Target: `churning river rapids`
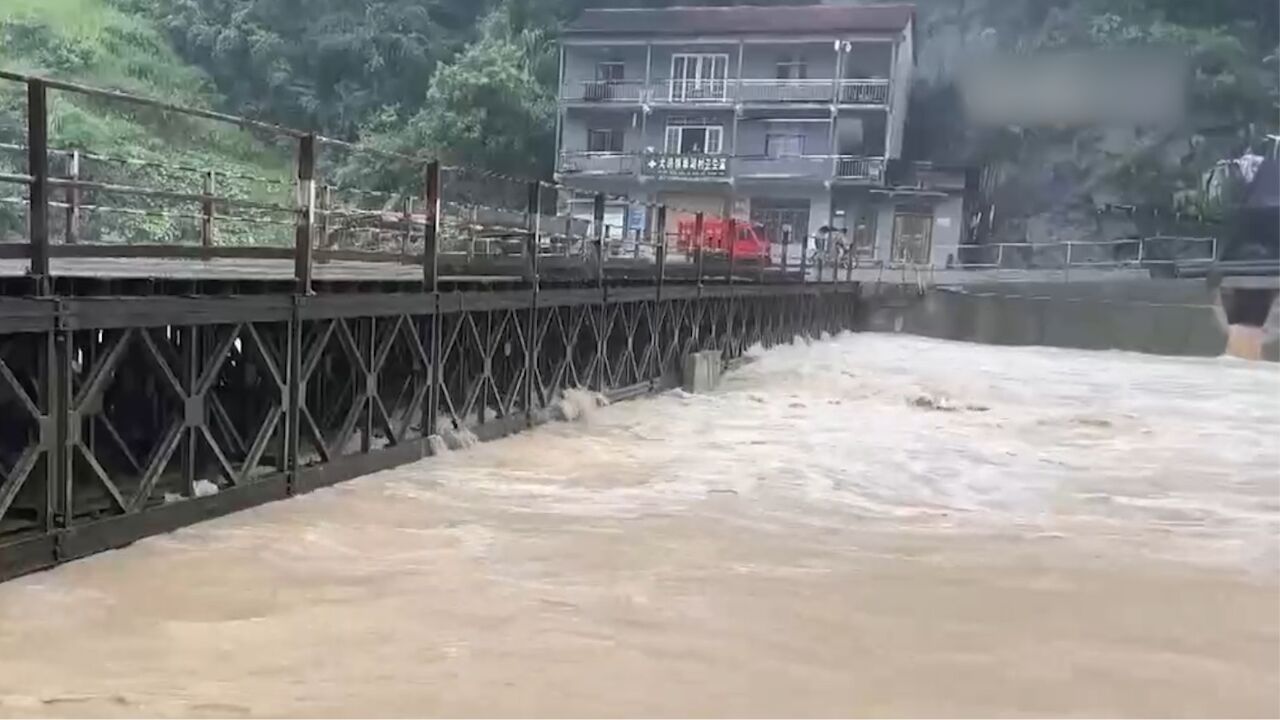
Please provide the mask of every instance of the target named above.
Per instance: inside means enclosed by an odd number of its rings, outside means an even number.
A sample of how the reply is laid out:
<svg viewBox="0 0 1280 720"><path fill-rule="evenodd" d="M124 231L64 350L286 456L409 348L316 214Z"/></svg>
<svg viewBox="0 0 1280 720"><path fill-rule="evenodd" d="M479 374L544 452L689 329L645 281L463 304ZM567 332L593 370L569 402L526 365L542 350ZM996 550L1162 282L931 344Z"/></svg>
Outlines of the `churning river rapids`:
<svg viewBox="0 0 1280 720"><path fill-rule="evenodd" d="M0 715L575 715L1280 715L1280 373L1275 365L1038 348L1000 348L891 335L857 334L757 353L710 395L669 394L598 409L585 393L569 400L575 419L244 512L0 585Z"/></svg>

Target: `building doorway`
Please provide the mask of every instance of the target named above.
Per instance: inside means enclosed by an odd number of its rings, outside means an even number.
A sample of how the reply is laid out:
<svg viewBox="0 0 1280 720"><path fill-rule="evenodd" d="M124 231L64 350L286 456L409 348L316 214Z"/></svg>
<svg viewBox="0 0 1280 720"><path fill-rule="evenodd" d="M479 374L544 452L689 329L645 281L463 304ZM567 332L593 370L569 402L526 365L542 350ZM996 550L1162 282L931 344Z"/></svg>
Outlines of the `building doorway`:
<svg viewBox="0 0 1280 720"><path fill-rule="evenodd" d="M891 262L918 265L929 264L931 253L932 234L934 220L931 207L897 206L895 210L891 250Z"/></svg>
<svg viewBox="0 0 1280 720"><path fill-rule="evenodd" d="M804 237L808 234L810 214L810 201L803 199L751 198L751 221L762 228L766 238L773 249L773 257L781 259L782 248L784 236L788 237L788 253L787 262L798 264L803 247Z"/></svg>

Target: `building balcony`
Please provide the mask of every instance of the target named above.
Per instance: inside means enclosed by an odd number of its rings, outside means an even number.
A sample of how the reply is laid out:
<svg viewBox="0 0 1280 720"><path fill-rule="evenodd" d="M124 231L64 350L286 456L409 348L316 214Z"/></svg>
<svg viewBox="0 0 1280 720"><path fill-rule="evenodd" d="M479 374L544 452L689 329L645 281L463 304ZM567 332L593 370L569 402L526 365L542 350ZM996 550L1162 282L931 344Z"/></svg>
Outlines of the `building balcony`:
<svg viewBox="0 0 1280 720"><path fill-rule="evenodd" d="M828 155L810 155L808 156L784 156L780 157L758 156L744 156L734 158L732 164L733 175L738 178L751 179L809 179L825 181L832 178L836 158Z"/></svg>
<svg viewBox="0 0 1280 720"><path fill-rule="evenodd" d="M730 156L726 155L655 153L644 154L567 152L561 154L557 168L559 175L580 177L595 176L631 176L665 180L719 181L740 180L809 180L821 182L832 180L850 183L880 184L884 181L885 162L883 158L840 155L813 155L772 157L760 155Z"/></svg>
<svg viewBox="0 0 1280 720"><path fill-rule="evenodd" d="M613 80L583 80L581 81L567 81L561 88L561 100L568 102L596 103L641 104L646 96L646 86L643 81Z"/></svg>
<svg viewBox="0 0 1280 720"><path fill-rule="evenodd" d="M645 102L651 104L720 105L734 102L734 80L706 80L658 79L649 84Z"/></svg>
<svg viewBox="0 0 1280 720"><path fill-rule="evenodd" d="M798 103L830 104L835 101L842 105L887 107L890 101L890 84L888 79L864 79L835 81L831 79L765 79L753 78L717 80L668 79L651 80L647 83L641 80L594 80L568 81L561 86L561 102L592 104L712 105Z"/></svg>
<svg viewBox="0 0 1280 720"><path fill-rule="evenodd" d="M838 102L843 105L884 106L888 106L890 101L890 82L886 79L840 80Z"/></svg>
<svg viewBox="0 0 1280 720"><path fill-rule="evenodd" d="M884 178L885 164L885 159L877 157L837 156L835 164L835 179L846 181L861 181L876 184L882 183Z"/></svg>
<svg viewBox="0 0 1280 720"><path fill-rule="evenodd" d="M757 103L813 103L830 104L835 92L835 83L830 79L800 79L788 80L766 79L742 79L737 89L737 101L748 104Z"/></svg>
<svg viewBox="0 0 1280 720"><path fill-rule="evenodd" d="M637 169L637 158L636 154L620 153L573 152L565 152L560 155L557 170L560 174L578 176L630 176L635 174Z"/></svg>

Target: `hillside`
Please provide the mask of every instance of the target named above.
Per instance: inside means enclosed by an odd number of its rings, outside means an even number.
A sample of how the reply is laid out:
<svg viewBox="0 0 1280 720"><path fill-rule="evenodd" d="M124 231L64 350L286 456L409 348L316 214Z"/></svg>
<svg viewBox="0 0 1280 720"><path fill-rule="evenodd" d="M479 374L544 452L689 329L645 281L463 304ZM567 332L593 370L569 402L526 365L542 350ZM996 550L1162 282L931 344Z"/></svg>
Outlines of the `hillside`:
<svg viewBox="0 0 1280 720"><path fill-rule="evenodd" d="M206 73L184 62L150 20L102 0L5 0L0 5L0 67L131 92L194 107L217 107L220 102ZM288 180L292 153L232 127L58 91L50 95L50 143L53 148L87 150L116 158L214 170L225 176L219 188L239 197L278 194L273 185L243 179ZM189 219L103 212L91 215L84 229L94 240L139 242L190 241L192 224ZM203 173L102 160L85 160L82 171L92 179L196 190L202 186ZM25 90L18 84L0 81L0 143L25 143ZM0 237L20 232L24 224L19 204L0 204ZM110 203L139 210L190 213L195 209L114 197ZM0 150L0 166L19 170L26 165L20 151ZM222 242L245 242L244 228L227 227ZM50 167L55 174L67 172L65 156L54 154ZM13 198L20 194L12 186L0 187L0 197Z"/></svg>

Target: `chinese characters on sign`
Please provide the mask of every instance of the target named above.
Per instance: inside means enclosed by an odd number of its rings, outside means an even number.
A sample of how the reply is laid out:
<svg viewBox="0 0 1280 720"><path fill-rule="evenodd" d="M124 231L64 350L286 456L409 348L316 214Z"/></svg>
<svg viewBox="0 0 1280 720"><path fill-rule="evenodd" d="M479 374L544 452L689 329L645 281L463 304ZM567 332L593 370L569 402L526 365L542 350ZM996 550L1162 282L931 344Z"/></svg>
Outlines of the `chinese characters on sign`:
<svg viewBox="0 0 1280 720"><path fill-rule="evenodd" d="M646 157L643 165L645 174L657 176L695 177L722 177L727 175L727 157L718 155L685 155L653 154Z"/></svg>

